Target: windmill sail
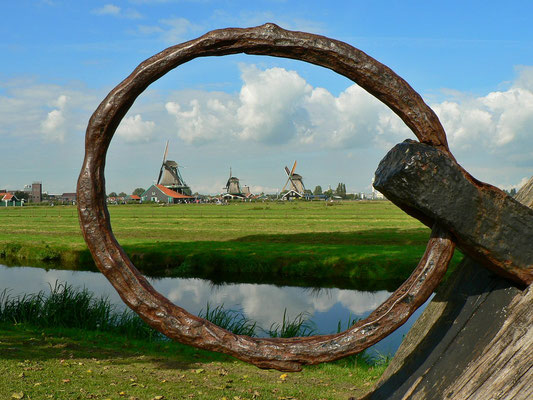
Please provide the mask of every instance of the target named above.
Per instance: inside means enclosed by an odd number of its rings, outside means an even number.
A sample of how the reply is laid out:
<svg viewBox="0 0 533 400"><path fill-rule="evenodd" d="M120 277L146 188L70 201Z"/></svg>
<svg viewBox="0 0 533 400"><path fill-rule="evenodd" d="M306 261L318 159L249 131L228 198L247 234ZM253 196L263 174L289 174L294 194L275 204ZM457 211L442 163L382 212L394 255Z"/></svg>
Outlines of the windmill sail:
<svg viewBox="0 0 533 400"><path fill-rule="evenodd" d="M162 166L160 170L159 175L157 180L157 184L160 184L161 179L164 169L164 165L167 157L169 141L167 139L167 141L163 157Z"/></svg>
<svg viewBox="0 0 533 400"><path fill-rule="evenodd" d="M284 192L290 182L289 190L294 192L298 197L302 197L305 191L305 187L303 183L303 179L301 175L295 173L295 169L298 161L295 161L291 170L285 165L285 171L288 177L287 181L283 187L282 192Z"/></svg>

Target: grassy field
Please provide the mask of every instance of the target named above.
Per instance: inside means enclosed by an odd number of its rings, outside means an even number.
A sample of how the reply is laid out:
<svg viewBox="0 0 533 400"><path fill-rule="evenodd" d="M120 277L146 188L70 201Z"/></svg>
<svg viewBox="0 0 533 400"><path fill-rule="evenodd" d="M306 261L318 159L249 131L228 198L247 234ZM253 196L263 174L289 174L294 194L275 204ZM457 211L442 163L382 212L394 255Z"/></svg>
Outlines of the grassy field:
<svg viewBox="0 0 533 400"><path fill-rule="evenodd" d="M424 250L430 230L405 214L390 202L328 202L259 203L233 204L225 206L195 204L170 206L146 205L122 205L109 207L114 234L140 270L148 275L161 276L197 276L217 280L279 282L291 279L296 284L364 288L394 288L410 274ZM45 262L56 262L67 268L91 269L92 261L81 235L75 207L69 206L0 208L0 218L3 228L0 234L0 255L6 263L20 263L34 265Z"/></svg>
<svg viewBox="0 0 533 400"><path fill-rule="evenodd" d="M0 325L0 393L3 399L46 399L63 400L86 399L170 400L174 399L279 400L346 399L359 396L368 390L384 370L384 365L371 366L358 364L352 358L318 366L306 367L299 373L284 374L273 370L262 370L226 356L199 350L171 342L163 343L159 342L149 343L100 332L65 329L40 329L23 325Z"/></svg>
<svg viewBox="0 0 533 400"><path fill-rule="evenodd" d="M198 275L216 279L261 282L268 281L307 285L332 286L368 289L395 289L415 266L426 245L430 230L388 202L304 203L236 203L228 206L200 205L156 206L152 205L112 206L110 212L115 235L137 266L149 275ZM373 364L361 356L306 368L301 373L285 374L270 370L261 370L223 355L207 352L170 342L140 340L117 333L85 328L61 327L55 319L53 323L0 323L0 393L12 399L219 399L346 399L359 396L368 391L384 370L385 364ZM0 262L33 265L60 263L66 268L90 268L92 264L80 231L75 207L50 207L0 208L0 220L3 228L0 234ZM53 316L68 314L62 311L49 314ZM85 323L91 318L84 316L81 320ZM22 307L24 312L36 307Z"/></svg>

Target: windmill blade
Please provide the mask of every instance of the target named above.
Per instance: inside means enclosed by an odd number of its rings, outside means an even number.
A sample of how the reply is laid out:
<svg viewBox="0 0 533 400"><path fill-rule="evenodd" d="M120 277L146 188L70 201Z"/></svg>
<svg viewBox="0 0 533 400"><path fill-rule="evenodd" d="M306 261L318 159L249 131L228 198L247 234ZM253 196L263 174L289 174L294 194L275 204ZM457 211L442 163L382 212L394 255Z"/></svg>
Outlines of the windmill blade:
<svg viewBox="0 0 533 400"><path fill-rule="evenodd" d="M167 158L168 148L169 144L169 140L167 140L166 147L164 153L162 164L164 164Z"/></svg>
<svg viewBox="0 0 533 400"><path fill-rule="evenodd" d="M292 178L292 175L289 179L291 183L293 189L297 192L299 192L297 187Z"/></svg>
<svg viewBox="0 0 533 400"><path fill-rule="evenodd" d="M293 166L293 167L290 173L290 175L291 177L294 173L297 163L296 159Z"/></svg>
<svg viewBox="0 0 533 400"><path fill-rule="evenodd" d="M161 167L159 175L157 180L157 184L159 184L163 173L164 167L164 165L161 166L163 167Z"/></svg>
<svg viewBox="0 0 533 400"><path fill-rule="evenodd" d="M290 176L291 175L290 171L287 166L285 166L285 170L287 175Z"/></svg>
<svg viewBox="0 0 533 400"><path fill-rule="evenodd" d="M287 185L291 179L290 176L289 177L286 182L283 188L280 193L284 191Z"/></svg>

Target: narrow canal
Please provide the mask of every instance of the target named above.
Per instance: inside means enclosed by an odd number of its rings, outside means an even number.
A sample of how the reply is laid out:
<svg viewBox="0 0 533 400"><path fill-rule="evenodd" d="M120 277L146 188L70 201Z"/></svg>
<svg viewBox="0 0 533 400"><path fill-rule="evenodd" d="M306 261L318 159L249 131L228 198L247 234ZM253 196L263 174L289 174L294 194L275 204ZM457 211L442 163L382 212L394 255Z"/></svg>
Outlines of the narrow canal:
<svg viewBox="0 0 533 400"><path fill-rule="evenodd" d="M151 284L161 293L176 304L197 315L209 304L212 308L221 305L226 309L239 310L246 318L256 322L258 327L268 330L272 325L282 323L284 312L290 320L301 314L304 315L317 334L336 333L340 322L342 330L346 329L349 320L364 318L386 299L391 294L386 291L372 292L330 288L321 289L261 284L214 284L207 280L192 278L149 278ZM106 297L119 311L125 307L117 293L101 273L97 272L46 269L19 266L11 268L0 264L0 291L7 290L10 296L38 293L40 291L49 292L56 282L68 284L79 289L86 288L97 297ZM423 309L424 305L401 327L391 335L371 348L369 354L390 356L395 353L404 336ZM261 336L261 331L257 330L258 335Z"/></svg>

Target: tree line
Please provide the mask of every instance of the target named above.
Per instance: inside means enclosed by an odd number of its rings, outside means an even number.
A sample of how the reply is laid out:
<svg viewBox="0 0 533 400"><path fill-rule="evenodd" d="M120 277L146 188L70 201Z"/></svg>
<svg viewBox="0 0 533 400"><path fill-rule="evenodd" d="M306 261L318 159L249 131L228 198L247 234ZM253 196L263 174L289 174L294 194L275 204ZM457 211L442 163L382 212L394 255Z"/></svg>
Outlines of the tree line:
<svg viewBox="0 0 533 400"><path fill-rule="evenodd" d="M320 185L316 186L312 193L314 195L324 195L327 197L331 197L335 196L339 197L343 199L358 199L360 198L359 194L348 194L346 190L346 186L344 183L340 182L335 190L331 189L331 187L324 191Z"/></svg>

